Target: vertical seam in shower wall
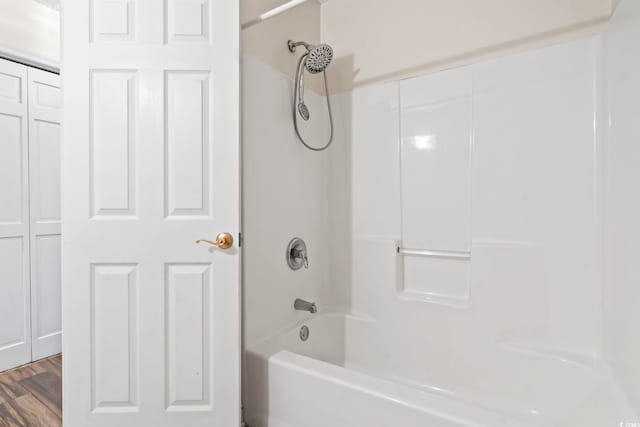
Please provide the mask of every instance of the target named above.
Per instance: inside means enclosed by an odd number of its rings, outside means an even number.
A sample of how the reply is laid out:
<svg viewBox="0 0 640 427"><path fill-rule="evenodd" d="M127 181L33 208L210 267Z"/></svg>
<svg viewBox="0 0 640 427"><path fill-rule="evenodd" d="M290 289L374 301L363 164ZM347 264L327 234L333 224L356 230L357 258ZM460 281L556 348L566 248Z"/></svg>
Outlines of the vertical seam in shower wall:
<svg viewBox="0 0 640 427"><path fill-rule="evenodd" d="M600 307L597 343L598 349L602 357L606 359L605 320L605 315L607 303L606 292L606 225L606 208L607 166L608 158L607 154L609 139L609 127L608 122L609 114L608 101L606 91L605 40L606 34L602 33L593 40L593 92L594 114L593 120L594 132L593 162L594 172L594 211L596 256L598 261L597 268L597 274L599 287Z"/></svg>
<svg viewBox="0 0 640 427"><path fill-rule="evenodd" d="M339 305L336 300L336 293L338 288L336 270L334 260L330 246L330 239L325 237L324 243L324 260L325 266L320 284L320 288L317 293L317 297L325 307L334 309ZM332 182L328 177L333 175L331 172L336 165L331 152L327 151L324 155L326 163L324 172L328 175L324 182L324 236L329 236L329 232L333 226L332 222L337 219L331 217L332 212L330 207L333 205L335 195L332 191ZM328 93L318 94L320 104L326 105L327 101ZM336 113L342 117L340 113L340 104L335 96L333 108ZM334 130L341 124L335 122ZM299 83L294 81L294 85Z"/></svg>
<svg viewBox="0 0 640 427"><path fill-rule="evenodd" d="M400 205L399 207L400 211L400 240L402 240L404 235L404 215L403 172L403 147L404 143L402 135L402 106L401 81L396 81L394 84L396 93L397 111L397 129L396 129L398 162L398 185Z"/></svg>
<svg viewBox="0 0 640 427"><path fill-rule="evenodd" d="M475 167L475 124L476 102L475 79L476 66L471 64L470 75L471 82L470 105L470 141L468 167L469 172L468 183L469 196L468 203L469 215L467 227L469 242L469 247L468 249L472 256L468 268L468 292L467 297L470 302L473 292L472 284L473 270L473 266L472 262L473 258L473 203L475 191L474 187Z"/></svg>
<svg viewBox="0 0 640 427"><path fill-rule="evenodd" d="M397 148L398 152L398 194L400 202L400 236L398 236L400 246L404 244L404 188L402 184L403 177L402 160L402 155L404 144L402 137L402 80L398 80L394 84L396 92L397 113L398 127L397 132L398 144ZM400 274L396 274L396 291L400 292L404 290L404 258L400 259L396 258L396 265L398 265Z"/></svg>
<svg viewBox="0 0 640 427"><path fill-rule="evenodd" d="M398 182L400 218L399 242L395 242L400 245L404 245L403 239L404 237L404 205L403 182L403 147L404 143L402 135L402 108L401 79L393 83L396 91L397 113L397 148L398 158L397 162L398 172ZM404 258L394 254L396 258L396 278L395 289L397 293L403 292L405 288L404 267Z"/></svg>

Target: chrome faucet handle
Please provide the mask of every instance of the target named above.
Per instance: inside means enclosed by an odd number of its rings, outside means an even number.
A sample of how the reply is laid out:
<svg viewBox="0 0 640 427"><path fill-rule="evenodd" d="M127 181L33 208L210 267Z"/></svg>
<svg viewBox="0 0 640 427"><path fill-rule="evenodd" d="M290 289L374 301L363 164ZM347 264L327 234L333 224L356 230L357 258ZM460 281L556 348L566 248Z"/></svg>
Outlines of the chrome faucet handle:
<svg viewBox="0 0 640 427"><path fill-rule="evenodd" d="M300 249L298 250L294 249L293 254L293 256L297 259L301 259L303 262L304 267L307 269L309 268L309 263L307 254L305 249Z"/></svg>
<svg viewBox="0 0 640 427"><path fill-rule="evenodd" d="M288 266L293 270L298 270L304 266L307 270L309 268L309 264L307 248L305 243L302 239L298 238L293 238L289 244L286 251L287 261Z"/></svg>

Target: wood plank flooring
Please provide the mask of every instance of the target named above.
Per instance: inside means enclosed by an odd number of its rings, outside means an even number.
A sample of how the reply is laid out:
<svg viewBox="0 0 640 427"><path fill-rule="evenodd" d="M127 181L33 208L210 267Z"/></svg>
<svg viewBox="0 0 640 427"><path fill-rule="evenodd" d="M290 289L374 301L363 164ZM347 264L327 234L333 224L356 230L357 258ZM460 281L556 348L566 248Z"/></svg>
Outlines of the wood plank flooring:
<svg viewBox="0 0 640 427"><path fill-rule="evenodd" d="M52 357L8 371L0 373L0 427L62 427L62 387L61 383L62 355L57 355Z"/></svg>

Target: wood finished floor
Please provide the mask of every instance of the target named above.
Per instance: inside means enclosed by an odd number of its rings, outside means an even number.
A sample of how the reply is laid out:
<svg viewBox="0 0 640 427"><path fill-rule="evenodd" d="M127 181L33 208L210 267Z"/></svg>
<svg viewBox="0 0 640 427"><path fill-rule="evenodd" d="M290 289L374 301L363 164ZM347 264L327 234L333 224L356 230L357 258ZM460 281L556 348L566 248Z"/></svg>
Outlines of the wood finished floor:
<svg viewBox="0 0 640 427"><path fill-rule="evenodd" d="M62 387L61 383L62 355L57 355L52 357L8 371L0 373L0 427L62 427Z"/></svg>

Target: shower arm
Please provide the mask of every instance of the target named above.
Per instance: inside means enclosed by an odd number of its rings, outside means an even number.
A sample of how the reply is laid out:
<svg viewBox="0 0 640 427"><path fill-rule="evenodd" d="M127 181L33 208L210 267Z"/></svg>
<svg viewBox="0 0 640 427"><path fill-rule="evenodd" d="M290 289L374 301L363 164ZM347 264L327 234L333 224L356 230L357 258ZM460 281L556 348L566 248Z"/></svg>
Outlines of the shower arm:
<svg viewBox="0 0 640 427"><path fill-rule="evenodd" d="M303 41L298 42L294 42L290 39L288 42L288 47L291 53L295 53L297 47L299 46L303 46L308 50L312 49L312 45Z"/></svg>

